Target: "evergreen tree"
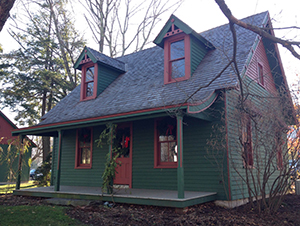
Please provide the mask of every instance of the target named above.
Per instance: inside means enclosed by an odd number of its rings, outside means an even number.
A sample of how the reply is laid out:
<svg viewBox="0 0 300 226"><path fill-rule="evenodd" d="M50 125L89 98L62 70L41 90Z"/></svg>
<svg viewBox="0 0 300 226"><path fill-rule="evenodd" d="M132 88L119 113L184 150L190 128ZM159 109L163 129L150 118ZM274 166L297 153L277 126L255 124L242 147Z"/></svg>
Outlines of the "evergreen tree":
<svg viewBox="0 0 300 226"><path fill-rule="evenodd" d="M84 45L84 41L75 29L69 14L66 9L66 3L62 0L56 0L54 4L51 0L47 0L42 3L38 3L38 11L32 13L27 9L28 17L29 21L25 30L14 29L9 32L19 44L20 48L7 54L1 54L2 61L0 67L0 78L2 82L2 89L1 96L3 101L4 107L10 107L12 111L17 113L16 119L21 125L25 123L30 126L37 123L43 115L49 111L54 105L76 87L79 80L75 70L71 69L77 56ZM50 148L50 143L49 138L43 138L44 159L49 154Z"/></svg>

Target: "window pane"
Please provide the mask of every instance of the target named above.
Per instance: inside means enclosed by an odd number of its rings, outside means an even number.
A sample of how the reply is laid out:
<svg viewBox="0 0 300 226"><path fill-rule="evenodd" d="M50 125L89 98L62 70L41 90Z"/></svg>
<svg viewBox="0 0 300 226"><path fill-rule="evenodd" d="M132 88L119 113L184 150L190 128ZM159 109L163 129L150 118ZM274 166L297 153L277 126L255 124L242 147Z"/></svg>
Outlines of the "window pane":
<svg viewBox="0 0 300 226"><path fill-rule="evenodd" d="M86 82L95 80L94 79L94 66L87 68L86 73L85 83Z"/></svg>
<svg viewBox="0 0 300 226"><path fill-rule="evenodd" d="M91 140L91 129L87 128L82 128L84 129L80 129L79 132L78 137L80 145L80 147L83 147L88 145L89 146L90 146Z"/></svg>
<svg viewBox="0 0 300 226"><path fill-rule="evenodd" d="M184 57L184 40L182 40L175 42L171 43L170 48L170 54L171 60L172 60Z"/></svg>
<svg viewBox="0 0 300 226"><path fill-rule="evenodd" d="M90 151L91 153L90 149L91 148L87 149L86 150L86 164L90 164Z"/></svg>
<svg viewBox="0 0 300 226"><path fill-rule="evenodd" d="M171 63L172 67L172 73L171 71L172 78L177 78L184 77L185 75L185 59L180 59L182 60L175 61Z"/></svg>
<svg viewBox="0 0 300 226"><path fill-rule="evenodd" d="M81 164L86 164L86 157L85 159L86 154L86 150L87 149L83 148L81 150Z"/></svg>
<svg viewBox="0 0 300 226"><path fill-rule="evenodd" d="M169 161L172 162L177 162L177 150L175 149L176 145L176 142L170 142L169 145Z"/></svg>
<svg viewBox="0 0 300 226"><path fill-rule="evenodd" d="M161 162L168 162L168 143L161 143L160 149L161 153Z"/></svg>
<svg viewBox="0 0 300 226"><path fill-rule="evenodd" d="M86 97L93 96L93 94L94 82L88 82L90 83L86 83Z"/></svg>
<svg viewBox="0 0 300 226"><path fill-rule="evenodd" d="M258 78L259 76L258 80L259 78L259 83L262 85L264 85L263 70L262 66L259 64L258 67Z"/></svg>
<svg viewBox="0 0 300 226"><path fill-rule="evenodd" d="M82 148L81 151L81 164L90 164L90 149L88 148Z"/></svg>
<svg viewBox="0 0 300 226"><path fill-rule="evenodd" d="M168 137L166 136L161 135L160 137L159 135L159 141L167 141L168 139Z"/></svg>

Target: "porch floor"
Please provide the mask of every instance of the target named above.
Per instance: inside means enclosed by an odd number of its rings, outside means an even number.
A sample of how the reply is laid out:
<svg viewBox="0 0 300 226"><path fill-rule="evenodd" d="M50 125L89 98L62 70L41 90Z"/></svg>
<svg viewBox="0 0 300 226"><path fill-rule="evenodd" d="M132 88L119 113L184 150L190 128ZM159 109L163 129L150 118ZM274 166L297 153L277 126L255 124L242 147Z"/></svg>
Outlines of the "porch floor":
<svg viewBox="0 0 300 226"><path fill-rule="evenodd" d="M54 191L54 185L49 187L41 187L28 189L16 190L12 193L15 195L44 197L55 198L82 199L93 200L106 201L120 203L124 203L144 205L149 205L170 207L183 208L194 205L216 200L217 194L216 192L205 192L185 191L185 198L181 199L177 198L177 191L171 190L162 190L142 189L120 188L114 188L114 195L103 193L100 187L92 187L70 186L60 186L60 191Z"/></svg>

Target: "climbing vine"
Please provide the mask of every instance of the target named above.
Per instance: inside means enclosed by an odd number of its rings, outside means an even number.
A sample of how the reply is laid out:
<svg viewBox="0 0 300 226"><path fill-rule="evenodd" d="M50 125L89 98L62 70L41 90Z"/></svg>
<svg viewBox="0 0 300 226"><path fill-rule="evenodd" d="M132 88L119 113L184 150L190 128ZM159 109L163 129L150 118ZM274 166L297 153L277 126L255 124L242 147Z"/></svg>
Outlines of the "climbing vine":
<svg viewBox="0 0 300 226"><path fill-rule="evenodd" d="M106 127L101 133L98 140L96 140L97 144L97 146L102 148L104 144L107 144L110 148L110 150L106 156L105 168L103 173L102 176L103 181L102 184L102 191L105 191L110 194L113 192L113 181L115 177L116 171L116 167L121 164L117 162L117 159L120 155L120 147L119 147L113 144L116 139L116 131L117 125L115 124L107 124Z"/></svg>

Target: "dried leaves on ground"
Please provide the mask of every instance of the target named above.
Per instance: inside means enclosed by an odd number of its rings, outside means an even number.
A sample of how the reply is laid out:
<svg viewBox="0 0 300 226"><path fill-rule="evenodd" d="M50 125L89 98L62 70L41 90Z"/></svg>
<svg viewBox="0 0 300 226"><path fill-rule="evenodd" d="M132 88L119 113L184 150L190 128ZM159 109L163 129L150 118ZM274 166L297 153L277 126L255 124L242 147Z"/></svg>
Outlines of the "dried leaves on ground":
<svg viewBox="0 0 300 226"><path fill-rule="evenodd" d="M259 215L249 208L249 206L243 206L233 209L228 209L217 206L213 203L207 203L193 206L188 208L184 214L176 213L174 208L169 208L148 206L121 204L116 204L112 207L109 207L100 202L93 202L87 206L83 206L69 207L66 213L71 217L79 220L86 225L171 225L300 225L300 196L292 195L287 195L284 200L280 208L276 214L268 214L264 212ZM0 205L47 205L43 198L9 196L0 196Z"/></svg>

